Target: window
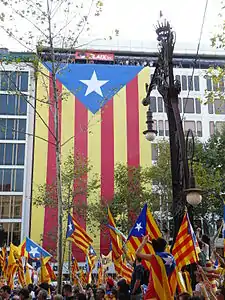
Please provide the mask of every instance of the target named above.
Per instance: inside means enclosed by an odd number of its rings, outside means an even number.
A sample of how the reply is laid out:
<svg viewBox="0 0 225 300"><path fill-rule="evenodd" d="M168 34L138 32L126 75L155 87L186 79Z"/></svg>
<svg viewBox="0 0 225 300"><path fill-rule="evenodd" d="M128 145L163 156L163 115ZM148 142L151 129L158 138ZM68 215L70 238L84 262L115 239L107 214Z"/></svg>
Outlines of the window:
<svg viewBox="0 0 225 300"><path fill-rule="evenodd" d="M11 242L17 246L20 244L21 226L21 223L0 223L0 247L2 247L5 245L9 246Z"/></svg>
<svg viewBox="0 0 225 300"><path fill-rule="evenodd" d="M163 112L163 101L162 97L158 97L157 101L158 99L158 112Z"/></svg>
<svg viewBox="0 0 225 300"><path fill-rule="evenodd" d="M209 126L210 136L212 136L214 134L215 130L214 126L214 122L212 121L209 122Z"/></svg>
<svg viewBox="0 0 225 300"><path fill-rule="evenodd" d="M184 131L186 135L189 129L191 129L195 135L196 131L195 121L184 121Z"/></svg>
<svg viewBox="0 0 225 300"><path fill-rule="evenodd" d="M202 122L201 121L197 121L197 135L198 137L202 137Z"/></svg>
<svg viewBox="0 0 225 300"><path fill-rule="evenodd" d="M163 120L159 120L158 123L158 130L159 136L164 136L164 127Z"/></svg>
<svg viewBox="0 0 225 300"><path fill-rule="evenodd" d="M157 160L158 158L158 148L157 144L151 144L152 154L152 160Z"/></svg>
<svg viewBox="0 0 225 300"><path fill-rule="evenodd" d="M0 143L0 165L24 165L25 149L25 144L13 144L9 143L5 144L6 143Z"/></svg>
<svg viewBox="0 0 225 300"><path fill-rule="evenodd" d="M208 112L209 114L213 114L213 103L208 103Z"/></svg>
<svg viewBox="0 0 225 300"><path fill-rule="evenodd" d="M192 98L183 98L183 105L184 113L192 113L196 112L194 110L194 99Z"/></svg>
<svg viewBox="0 0 225 300"><path fill-rule="evenodd" d="M23 190L23 176L24 172L23 169L0 169L0 191L5 191L10 192L8 191L18 192L22 192Z"/></svg>
<svg viewBox="0 0 225 300"><path fill-rule="evenodd" d="M197 97L195 100L195 106L196 112L197 114L201 114L201 104L199 99Z"/></svg>
<svg viewBox="0 0 225 300"><path fill-rule="evenodd" d="M224 129L225 125L225 122L220 121L216 121L218 122L215 122L215 127L216 131L220 132Z"/></svg>
<svg viewBox="0 0 225 300"><path fill-rule="evenodd" d="M15 218L20 219L22 216L22 196L0 196L0 219L5 219L9 218L10 219Z"/></svg>
<svg viewBox="0 0 225 300"><path fill-rule="evenodd" d="M0 94L0 114L5 115L26 115L27 111L27 96L25 95L16 95L4 94Z"/></svg>
<svg viewBox="0 0 225 300"><path fill-rule="evenodd" d="M156 97L150 97L150 104L151 110L152 112L156 112Z"/></svg>
<svg viewBox="0 0 225 300"><path fill-rule="evenodd" d="M178 105L180 113L182 113L182 104L180 96L178 99Z"/></svg>
<svg viewBox="0 0 225 300"><path fill-rule="evenodd" d="M212 82L210 77L208 75L206 78L207 91L212 91Z"/></svg>
<svg viewBox="0 0 225 300"><path fill-rule="evenodd" d="M199 78L199 76L194 76L194 90L196 91L200 91Z"/></svg>
<svg viewBox="0 0 225 300"><path fill-rule="evenodd" d="M28 90L28 72L23 71L21 72L17 71L19 72L12 71L14 72L8 71L1 71L0 74L0 87L2 91L15 91L19 90L23 92L27 92Z"/></svg>
<svg viewBox="0 0 225 300"><path fill-rule="evenodd" d="M191 91L193 91L193 80L192 76L188 76L188 89Z"/></svg>
<svg viewBox="0 0 225 300"><path fill-rule="evenodd" d="M168 120L166 120L165 123L165 135L168 136L169 136L169 127Z"/></svg>
<svg viewBox="0 0 225 300"><path fill-rule="evenodd" d="M184 75L182 75L182 90L187 90L187 77Z"/></svg>
<svg viewBox="0 0 225 300"><path fill-rule="evenodd" d="M224 101L218 100L218 99L214 101L214 106L216 115L217 114L225 114L225 105Z"/></svg>
<svg viewBox="0 0 225 300"><path fill-rule="evenodd" d="M0 140L25 140L26 124L26 120L22 119L6 119L0 118Z"/></svg>

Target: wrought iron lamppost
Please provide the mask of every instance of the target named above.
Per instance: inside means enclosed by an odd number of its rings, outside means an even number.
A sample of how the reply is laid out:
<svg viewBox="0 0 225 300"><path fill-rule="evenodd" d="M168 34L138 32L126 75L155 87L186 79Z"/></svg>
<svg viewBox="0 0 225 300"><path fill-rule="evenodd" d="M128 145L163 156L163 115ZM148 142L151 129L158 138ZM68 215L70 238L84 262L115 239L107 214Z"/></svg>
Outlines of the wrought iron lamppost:
<svg viewBox="0 0 225 300"><path fill-rule="evenodd" d="M159 23L156 28L159 52L157 64L151 81L149 85L146 84L146 97L142 102L144 106L149 106L147 113L147 130L143 132L145 134L147 141L153 141L157 133L153 128L152 114L150 104L150 95L153 88L156 87L163 98L166 108L169 127L169 136L171 160L172 187L173 201L173 210L174 230L173 236L174 242L184 214L186 202L192 205L202 202L201 201L200 189L195 188L195 183L193 171L194 141L193 132L189 130L185 143L185 138L179 108L178 96L181 90L180 82L174 80L173 69L173 53L175 42L175 35L168 21L164 20L163 22ZM188 164L190 160L191 165L190 172ZM192 144L192 152L189 151Z"/></svg>

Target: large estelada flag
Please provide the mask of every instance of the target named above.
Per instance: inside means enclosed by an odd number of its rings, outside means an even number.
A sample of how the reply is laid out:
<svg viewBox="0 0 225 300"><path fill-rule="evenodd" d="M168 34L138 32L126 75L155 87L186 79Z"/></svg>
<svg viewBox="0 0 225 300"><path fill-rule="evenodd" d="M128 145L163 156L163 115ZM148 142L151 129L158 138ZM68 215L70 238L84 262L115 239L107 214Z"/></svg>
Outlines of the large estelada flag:
<svg viewBox="0 0 225 300"><path fill-rule="evenodd" d="M99 195L88 195L84 193L73 200L85 203L101 198L106 202L110 201L114 194L114 168L117 163L122 163L136 167L151 164L151 147L144 137L143 132L146 128L146 109L140 101L146 96L145 84L149 82L151 68L139 66L91 64L72 64L66 63L60 65L60 70L57 74L57 86L59 98L59 132L61 144L62 161L70 151L74 151L75 157L80 156L89 161L93 167L90 173L84 176L82 183L83 189L97 172L101 181L101 186L99 190ZM55 181L56 171L54 137L54 117L53 94L50 63L45 63L38 75L35 129L34 163L33 186L34 191L38 184L51 184ZM56 249L57 223L57 209L52 207L40 208L32 207L32 221L31 238L39 243L41 235L43 238L43 247L50 251ZM93 245L97 252L107 255L110 248L109 229L96 227L96 238ZM87 221L81 216L78 221L85 230ZM84 257L77 249L76 258L84 261Z"/></svg>

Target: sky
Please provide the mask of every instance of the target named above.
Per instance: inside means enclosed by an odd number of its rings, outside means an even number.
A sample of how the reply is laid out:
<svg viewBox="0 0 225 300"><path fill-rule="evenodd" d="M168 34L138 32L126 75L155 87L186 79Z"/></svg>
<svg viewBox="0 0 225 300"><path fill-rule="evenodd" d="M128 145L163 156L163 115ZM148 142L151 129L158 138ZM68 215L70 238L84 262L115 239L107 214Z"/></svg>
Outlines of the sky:
<svg viewBox="0 0 225 300"><path fill-rule="evenodd" d="M122 40L149 41L155 41L156 38L154 26L159 18L159 12L162 11L164 16L168 19L176 32L177 41L182 42L196 44L197 47L206 0L137 0L103 0L104 4L103 11L100 16L91 19L91 36L84 34L83 38L87 40L94 37L105 38L113 34L115 29L119 29L119 35L118 39ZM218 26L221 22L221 18L218 17L221 6L221 0L208 0L208 5L204 28L202 38L202 44L210 44L210 39ZM0 47L6 47L12 50L21 50L21 45L15 43L13 39L8 38L6 34L0 29L1 36ZM26 26L22 28L25 30ZM117 39L114 35L113 38Z"/></svg>

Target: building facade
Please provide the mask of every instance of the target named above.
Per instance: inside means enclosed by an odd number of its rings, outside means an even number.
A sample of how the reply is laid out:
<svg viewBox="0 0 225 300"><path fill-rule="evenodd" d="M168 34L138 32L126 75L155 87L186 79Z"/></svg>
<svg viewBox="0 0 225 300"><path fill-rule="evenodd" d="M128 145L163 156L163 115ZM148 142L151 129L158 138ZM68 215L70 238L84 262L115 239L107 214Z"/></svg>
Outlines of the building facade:
<svg viewBox="0 0 225 300"><path fill-rule="evenodd" d="M0 55L1 62L0 67L0 246L9 245L11 241L18 246L24 237L29 236L30 226L31 193L32 179L33 143L34 121L35 89L34 75L32 66L25 62L15 63L16 58L22 58L24 54L18 53L9 53L6 49L5 53Z"/></svg>

